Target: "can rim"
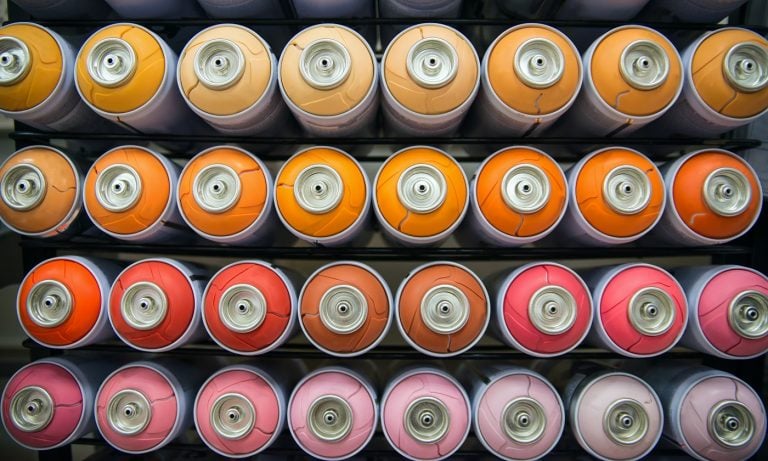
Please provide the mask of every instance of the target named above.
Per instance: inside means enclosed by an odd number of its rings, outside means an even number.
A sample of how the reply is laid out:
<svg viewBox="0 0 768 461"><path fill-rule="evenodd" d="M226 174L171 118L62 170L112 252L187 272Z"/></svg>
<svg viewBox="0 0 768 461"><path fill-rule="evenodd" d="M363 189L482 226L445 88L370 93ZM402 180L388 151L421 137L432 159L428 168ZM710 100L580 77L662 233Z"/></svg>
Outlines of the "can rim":
<svg viewBox="0 0 768 461"><path fill-rule="evenodd" d="M208 88L214 90L224 90L236 84L242 77L245 71L245 57L240 47L230 39L216 38L207 41L200 46L193 57L193 71L199 82ZM212 64L214 68L208 69L209 59L215 57L218 52L226 55L215 58ZM228 72L234 63L234 71L231 75ZM216 81L216 73L223 77Z"/></svg>
<svg viewBox="0 0 768 461"><path fill-rule="evenodd" d="M24 41L9 35L0 37L0 70L1 68L0 77L7 77L5 78L0 78L0 86L12 86L25 78L28 74L32 66L30 60L30 54L29 49ZM9 66L9 64L13 64L16 60L16 69L11 69L7 72L5 68ZM15 50L11 51L8 50L15 48ZM14 55L13 51L17 52Z"/></svg>
<svg viewBox="0 0 768 461"><path fill-rule="evenodd" d="M723 59L723 71L729 84L738 91L749 93L760 91L768 86L768 50L756 42L740 42L730 48ZM749 66L756 66L761 75L756 85L745 85L738 77L739 71L744 72L750 72L754 69ZM756 61L760 60L763 62L749 62L745 63L746 58L742 60L732 64L731 61L737 53L744 53L748 54L752 53L752 60Z"/></svg>

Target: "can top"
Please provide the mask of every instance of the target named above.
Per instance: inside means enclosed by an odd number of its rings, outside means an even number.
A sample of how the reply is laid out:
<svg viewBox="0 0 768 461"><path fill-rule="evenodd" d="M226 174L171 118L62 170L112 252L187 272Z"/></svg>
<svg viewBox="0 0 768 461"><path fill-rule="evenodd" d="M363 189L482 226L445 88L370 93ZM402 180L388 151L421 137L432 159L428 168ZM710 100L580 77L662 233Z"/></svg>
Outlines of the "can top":
<svg viewBox="0 0 768 461"><path fill-rule="evenodd" d="M277 210L284 221L291 227L302 234L316 238L330 237L344 232L359 220L369 200L370 193L364 172L356 161L343 151L328 147L313 147L298 153L284 163L275 181L275 202Z"/></svg>
<svg viewBox="0 0 768 461"><path fill-rule="evenodd" d="M548 26L532 24L509 29L500 36L488 50L484 69L493 92L504 104L521 113L532 115L545 115L558 111L569 103L577 94L581 83L582 67L580 56L571 41L561 32Z"/></svg>
<svg viewBox="0 0 768 461"><path fill-rule="evenodd" d="M378 211L388 225L398 232L415 237L429 237L443 233L457 225L463 216L468 205L467 181L463 171L458 163L448 154L435 148L425 147L413 147L404 149L388 158L377 174L375 188L376 200Z"/></svg>
<svg viewBox="0 0 768 461"><path fill-rule="evenodd" d="M658 169L647 157L636 151L627 148L613 147L596 152L583 164L576 178L574 199L581 214L593 228L606 235L618 238L625 238L643 234L657 222L664 207L665 199L663 179Z"/></svg>
<svg viewBox="0 0 768 461"><path fill-rule="evenodd" d="M747 118L758 115L768 107L768 40L753 31L737 28L730 28L711 33L698 44L693 55L689 72L698 95L711 109L725 116L735 118Z"/></svg>
<svg viewBox="0 0 768 461"><path fill-rule="evenodd" d="M279 63L281 88L288 99L302 111L318 116L333 116L345 113L358 106L373 89L375 78L376 60L370 47L358 33L344 26L332 24L320 24L303 30L293 37L283 51Z"/></svg>
<svg viewBox="0 0 768 461"><path fill-rule="evenodd" d="M730 152L718 150L705 150L694 154L683 161L670 186L675 210L685 225L697 234L714 239L726 239L739 235L748 229L757 218L762 200L761 186L754 172L744 160ZM690 193L698 190L701 193Z"/></svg>
<svg viewBox="0 0 768 461"><path fill-rule="evenodd" d="M485 162L476 174L472 192L484 219L495 228L506 234L524 238L538 235L550 229L559 221L565 210L567 202L567 187L564 174L556 162L538 149L526 147L511 147L496 153Z"/></svg>
<svg viewBox="0 0 768 461"><path fill-rule="evenodd" d="M651 29L640 26L623 26L610 31L598 39L590 60L586 65L590 66L590 74L595 89L605 104L620 112L629 116L650 116L663 111L675 101L683 85L683 67L679 54L671 43L661 34Z"/></svg>
<svg viewBox="0 0 768 461"><path fill-rule="evenodd" d="M251 154L235 147L219 146L200 153L187 163L179 179L178 196L180 211L192 227L208 235L219 236L235 235L245 230L264 214L269 205L268 200L271 193L266 172L263 165Z"/></svg>
<svg viewBox="0 0 768 461"><path fill-rule="evenodd" d="M223 24L210 27L202 31L189 41L179 56L178 77L180 89L190 103L203 112L218 116L231 116L244 111L258 102L265 94L274 72L273 59L269 46L260 36L251 30L238 25Z"/></svg>
<svg viewBox="0 0 768 461"><path fill-rule="evenodd" d="M46 28L30 23L12 24L0 28L0 110L11 112L20 112L34 108L49 98L64 77L64 57L60 45Z"/></svg>
<svg viewBox="0 0 768 461"><path fill-rule="evenodd" d="M36 146L18 151L10 156L0 167L0 219L14 230L32 234L42 233L55 228L67 219L74 209L79 206L80 178L71 161L61 152L50 147Z"/></svg>
<svg viewBox="0 0 768 461"><path fill-rule="evenodd" d="M438 24L421 24L410 27L398 35L388 46L382 60L382 73L384 85L398 103L410 111L427 115L437 115L451 112L467 101L475 92L479 84L479 61L475 49L465 36L449 26Z"/></svg>
<svg viewBox="0 0 768 461"><path fill-rule="evenodd" d="M158 38L147 29L136 24L119 23L102 28L89 37L78 53L75 74L78 91L89 104L102 111L114 114L122 114L138 109L150 101L159 90L165 78L167 65L167 58Z"/></svg>
<svg viewBox="0 0 768 461"><path fill-rule="evenodd" d="M126 146L113 149L101 156L90 168L85 179L84 203L89 215L98 226L114 234L129 235L139 233L158 221L167 207L172 195L170 176L164 164L154 152L144 148L133 146Z"/></svg>

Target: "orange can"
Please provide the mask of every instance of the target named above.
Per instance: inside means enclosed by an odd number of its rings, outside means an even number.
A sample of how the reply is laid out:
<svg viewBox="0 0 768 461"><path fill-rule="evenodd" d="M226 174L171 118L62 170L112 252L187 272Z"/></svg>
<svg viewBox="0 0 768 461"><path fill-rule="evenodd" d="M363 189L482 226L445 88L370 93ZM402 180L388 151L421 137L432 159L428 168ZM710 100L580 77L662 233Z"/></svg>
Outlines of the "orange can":
<svg viewBox="0 0 768 461"><path fill-rule="evenodd" d="M352 156L339 149L323 146L308 148L298 152L283 164L275 180L275 206L280 220L292 234L301 239L319 245L342 245L359 236L368 221L371 194L369 180L361 166Z"/></svg>
<svg viewBox="0 0 768 461"><path fill-rule="evenodd" d="M470 349L482 338L490 320L490 305L487 290L479 278L467 268L458 264L446 261L425 264L414 269L401 283L396 296L396 318L399 331L409 344L424 354L436 357L448 357L457 355Z"/></svg>
<svg viewBox="0 0 768 461"><path fill-rule="evenodd" d="M592 245L615 245L635 241L650 231L660 220L666 204L665 185L661 174L653 162L640 152L625 147L608 147L589 154L568 170L567 177L571 202L561 225L561 238Z"/></svg>
<svg viewBox="0 0 768 461"><path fill-rule="evenodd" d="M576 48L566 35L558 30L544 24L521 24L505 31L496 38L484 55L482 66L482 89L468 123L474 130L496 136L517 136L537 134L550 126L572 106L581 88L583 76L581 58Z"/></svg>
<svg viewBox="0 0 768 461"><path fill-rule="evenodd" d="M768 40L753 31L739 28L724 28L704 34L684 51L683 58L685 65L685 86L680 100L657 124L667 132L692 136L714 136L754 121L768 111Z"/></svg>
<svg viewBox="0 0 768 461"><path fill-rule="evenodd" d="M86 175L83 200L87 214L93 223L104 232L113 237L124 240L143 242L155 242L174 239L182 235L183 221L176 207L175 193L179 175L179 167L162 155L148 149L137 146L121 146L108 151L96 160Z"/></svg>
<svg viewBox="0 0 768 461"><path fill-rule="evenodd" d="M609 137L619 135L624 136L661 117L677 100L683 88L683 65L677 50L667 38L655 30L640 25L627 25L610 30L594 41L583 56L584 79L579 97L563 119L562 129L569 134Z"/></svg>
<svg viewBox="0 0 768 461"><path fill-rule="evenodd" d="M114 336L109 324L107 311L109 289L119 270L118 266L110 261L71 256L48 259L37 265L26 275L21 283L16 301L18 318L24 332L32 339L43 346L56 349L71 349L99 342Z"/></svg>
<svg viewBox="0 0 768 461"><path fill-rule="evenodd" d="M374 269L362 263L350 261L342 261L328 264L320 268L308 278L301 292L299 301L300 311L300 325L307 338L318 348L331 355L339 357L349 357L361 355L377 346L387 333L391 324L393 308L392 295L386 282Z"/></svg>
<svg viewBox="0 0 768 461"><path fill-rule="evenodd" d="M398 242L408 245L426 245L437 244L448 238L461 222L468 207L469 199L467 178L459 163L446 152L432 147L418 146L403 149L389 157L380 168L374 182L374 210L384 233Z"/></svg>
<svg viewBox="0 0 768 461"><path fill-rule="evenodd" d="M82 175L76 165L60 150L46 146L31 146L13 153L0 167L0 221L16 233L36 237L52 237L64 234L72 234L81 228L76 224L82 208Z"/></svg>
<svg viewBox="0 0 768 461"><path fill-rule="evenodd" d="M383 94L383 111L388 124L396 131L410 135L433 136L447 135L454 132L462 122L478 91L480 79L480 66L478 56L471 42L457 30L445 25L428 23L412 26L397 35L387 47L382 58L381 73L381 86Z"/></svg>
<svg viewBox="0 0 768 461"><path fill-rule="evenodd" d="M305 130L316 136L332 136L337 137L355 135L374 123L378 107L377 62L370 45L355 31L347 27L335 24L319 24L302 30L289 41L281 55L279 65L279 84L282 95L289 108Z"/></svg>
<svg viewBox="0 0 768 461"><path fill-rule="evenodd" d="M654 238L680 245L710 245L726 243L739 237L749 231L760 216L763 200L763 192L758 176L749 164L734 153L719 149L706 149L690 153L664 166L663 171L668 204L661 221L653 233Z"/></svg>
<svg viewBox="0 0 768 461"><path fill-rule="evenodd" d="M233 146L217 146L202 151L186 164L180 175L176 197L178 208L184 221L196 232L204 238L221 243L234 243L253 242L263 239L272 227L272 200L273 188L271 175L266 167L259 159L249 152Z"/></svg>
<svg viewBox="0 0 768 461"><path fill-rule="evenodd" d="M548 155L542 151L531 147L517 146L499 150L486 159L474 173L470 188L470 208L469 221L475 235L481 237L489 243L504 246L515 246L534 242L548 235L558 224L564 215L568 201L568 189L564 173L558 164Z"/></svg>

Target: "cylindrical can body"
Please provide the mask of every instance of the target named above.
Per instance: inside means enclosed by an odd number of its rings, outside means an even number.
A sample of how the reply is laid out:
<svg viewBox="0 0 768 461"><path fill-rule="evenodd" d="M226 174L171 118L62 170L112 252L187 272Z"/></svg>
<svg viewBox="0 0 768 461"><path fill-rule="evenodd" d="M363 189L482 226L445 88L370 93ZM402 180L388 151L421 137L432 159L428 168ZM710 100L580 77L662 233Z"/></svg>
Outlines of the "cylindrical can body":
<svg viewBox="0 0 768 461"><path fill-rule="evenodd" d="M401 150L389 157L379 169L374 182L374 210L385 235L400 243L411 246L438 244L448 238L461 222L468 207L469 198L467 178L459 163L446 152L432 147L416 146Z"/></svg>
<svg viewBox="0 0 768 461"><path fill-rule="evenodd" d="M569 381L564 393L564 399L570 427L580 446L591 455L602 460L639 460L651 452L661 437L664 420L662 405L654 390L645 382L636 376L621 372L602 371L588 375L577 374Z"/></svg>
<svg viewBox="0 0 768 461"><path fill-rule="evenodd" d="M302 450L312 457L324 460L338 460L350 458L364 449L374 435L378 418L378 406L374 389L364 378L351 370L340 367L328 367L319 369L303 378L293 390L288 406L288 427L293 438Z"/></svg>
<svg viewBox="0 0 768 461"><path fill-rule="evenodd" d="M608 137L619 135L624 136L657 119L667 111L679 97L683 87L683 66L678 52L668 39L656 31L642 26L633 25L618 27L607 32L596 40L583 55L584 80L580 94L566 116L561 119L565 133Z"/></svg>
<svg viewBox="0 0 768 461"><path fill-rule="evenodd" d="M424 264L412 270L399 287L395 298L397 310L395 314L398 329L407 342L422 353L437 357L448 357L457 355L470 349L481 339L490 321L490 302L488 292L480 279L470 269L452 262L445 261Z"/></svg>
<svg viewBox="0 0 768 461"><path fill-rule="evenodd" d="M513 136L536 135L550 126L572 106L582 85L583 76L581 58L574 44L561 31L542 24L523 24L508 29L498 36L490 46L483 57L481 78L482 88L467 123L475 131L494 136Z"/></svg>
<svg viewBox="0 0 768 461"><path fill-rule="evenodd" d="M196 17L200 16L202 12L195 1L185 0L164 0L160 2L153 0L105 0L120 17L131 19L166 19Z"/></svg>
<svg viewBox="0 0 768 461"><path fill-rule="evenodd" d="M378 106L378 81L377 62L370 46L358 33L344 26L333 24L319 24L302 30L288 42L281 55L279 65L279 86L284 99L291 111L305 130L314 136L331 137L355 136L371 126L375 119Z"/></svg>
<svg viewBox="0 0 768 461"><path fill-rule="evenodd" d="M113 237L124 240L140 242L158 242L172 240L184 234L183 221L177 209L176 192L180 168L163 155L140 146L121 146L106 152L93 163L85 178L83 197L86 212L93 223L102 231Z"/></svg>
<svg viewBox="0 0 768 461"><path fill-rule="evenodd" d="M704 367L655 367L645 377L658 393L665 410L665 421L664 436L686 453L701 461L747 460L753 457L764 443L766 431L766 412L760 395L742 380L728 373Z"/></svg>
<svg viewBox="0 0 768 461"><path fill-rule="evenodd" d="M108 371L102 363L74 361L59 357L51 357L35 361L25 366L15 373L6 384L0 404L2 411L2 423L7 433L15 443L33 450L44 450L56 448L66 445L95 429L93 412L95 392L98 386Z"/></svg>
<svg viewBox="0 0 768 461"><path fill-rule="evenodd" d="M466 439L470 429L471 419L471 411L469 399L465 391L453 377L440 370L432 368L416 368L392 378L381 400L381 422L382 430L391 446L402 456L414 461L446 459L455 453Z"/></svg>
<svg viewBox="0 0 768 461"><path fill-rule="evenodd" d="M291 233L301 239L317 245L330 246L339 246L347 243L360 236L369 220L371 188L368 177L359 162L342 150L330 147L310 147L298 152L283 164L275 180L275 207L280 220Z"/></svg>
<svg viewBox="0 0 768 461"><path fill-rule="evenodd" d="M286 390L264 371L256 367L242 364L227 367L213 374L201 387L195 400L194 409L194 421L198 433L205 444L219 455L231 458L241 458L253 456L267 449L281 433L285 424L286 414Z"/></svg>
<svg viewBox="0 0 768 461"><path fill-rule="evenodd" d="M690 22L695 23L717 23L749 0L651 0L647 8L643 11L642 18L648 18L652 17L657 20L665 15L670 15L674 21Z"/></svg>
<svg viewBox="0 0 768 461"><path fill-rule="evenodd" d="M656 125L667 133L691 136L714 136L747 124L757 119L768 111L768 41L762 36L750 30L738 28L726 28L708 32L686 48L682 55L685 66L684 88L680 99Z"/></svg>
<svg viewBox="0 0 768 461"><path fill-rule="evenodd" d="M9 156L0 166L0 221L16 233L34 237L52 237L73 234L82 227L78 221L84 220L81 216L83 179L80 170L69 157L60 150L46 146L31 146L19 150Z"/></svg>
<svg viewBox="0 0 768 461"><path fill-rule="evenodd" d="M179 89L189 107L206 122L222 133L236 135L252 135L280 129L280 125L286 122L287 109L278 89L277 76L277 62L267 42L251 29L233 24L221 24L204 29L188 42L179 57L177 77ZM268 133L274 136L276 131Z"/></svg>
<svg viewBox="0 0 768 461"><path fill-rule="evenodd" d="M382 58L381 71L381 88L383 95L383 112L389 126L399 133L418 136L442 136L454 133L459 127L476 96L480 83L480 68L478 56L471 42L457 30L445 25L427 23L412 26L397 35L387 47Z"/></svg>
<svg viewBox="0 0 768 461"><path fill-rule="evenodd" d="M607 147L594 152L583 158L566 172L568 182L570 203L558 231L560 238L570 241L575 240L586 245L616 245L635 241L653 229L662 217L667 201L664 181L659 170L651 160L638 151L621 147Z"/></svg>
<svg viewBox="0 0 768 461"><path fill-rule="evenodd" d="M244 355L256 355L265 353L279 346L289 339L296 329L297 315L297 298L295 288L284 272L272 265L258 260L247 260L233 263L223 268L212 277L203 296L203 321L206 329L213 340L222 347L234 353Z"/></svg>
<svg viewBox="0 0 768 461"><path fill-rule="evenodd" d="M555 18L563 20L595 20L618 21L627 21L635 17L645 6L649 0L622 0L607 2L603 2L599 0L566 0L557 11Z"/></svg>
<svg viewBox="0 0 768 461"><path fill-rule="evenodd" d="M109 297L109 319L118 337L128 345L138 350L149 352L164 352L201 338L204 334L201 324L202 296L207 279L206 272L198 267L165 258L139 260L123 270L113 284Z"/></svg>
<svg viewBox="0 0 768 461"><path fill-rule="evenodd" d="M688 321L687 301L681 286L668 272L658 267L642 263L629 263L595 270L583 274L585 281L592 292L594 313L591 332L587 336L588 342L628 357L636 358L657 356L673 348L682 336Z"/></svg>
<svg viewBox="0 0 768 461"><path fill-rule="evenodd" d="M500 150L488 157L478 168L473 175L470 187L470 205L469 222L474 234L489 243L502 246L517 246L538 241L553 231L565 214L568 201L568 189L562 169L551 157L542 151L530 147L516 146Z"/></svg>
<svg viewBox="0 0 768 461"><path fill-rule="evenodd" d="M299 301L300 325L307 338L318 348L334 356L347 357L361 355L378 345L387 333L391 324L393 315L393 306L392 295L386 282L373 268L362 263L350 261L339 261L327 264L315 271L307 280L301 292Z"/></svg>
<svg viewBox="0 0 768 461"><path fill-rule="evenodd" d="M379 16L383 18L458 18L461 12L463 0L380 0L378 4ZM382 46L386 46L396 34L403 30L407 26L399 25L389 25L381 24L380 29Z"/></svg>
<svg viewBox="0 0 768 461"><path fill-rule="evenodd" d="M668 204L658 225L652 234L655 239L687 246L722 244L733 240L748 232L759 218L763 201L762 187L757 174L747 162L733 153L718 149L707 149L691 153L663 166L662 171L665 183Z"/></svg>
<svg viewBox="0 0 768 461"><path fill-rule="evenodd" d="M557 444L563 432L566 417L562 401L555 389L545 378L537 373L521 368L509 367L480 376L475 377L471 396L474 432L484 447L496 456L504 460L534 460L546 456Z"/></svg>
<svg viewBox="0 0 768 461"><path fill-rule="evenodd" d="M216 18L278 18L283 17L283 11L279 0L197 0L208 16Z"/></svg>
<svg viewBox="0 0 768 461"><path fill-rule="evenodd" d="M74 19L86 17L96 19L103 19L111 13L109 6L102 0L10 0L36 19L51 19L55 20L66 19Z"/></svg>
<svg viewBox="0 0 768 461"><path fill-rule="evenodd" d="M204 125L190 110L184 102L176 83L177 56L163 40L153 32L137 24L117 23L103 28L91 35L79 51L75 68L75 79L78 92L84 101L101 116L139 133L199 134ZM165 2L152 2L164 5ZM189 0L184 4L193 4Z"/></svg>
<svg viewBox="0 0 768 461"><path fill-rule="evenodd" d="M768 351L768 278L754 269L740 266L716 266L690 267L676 269L673 273L685 290L688 299L689 323L680 343L685 346L723 358L732 359L745 359L759 356Z"/></svg>
<svg viewBox="0 0 768 461"><path fill-rule="evenodd" d="M128 454L143 454L162 448L192 425L195 395L201 382L198 371L192 367L175 362L157 362L141 361L128 364L113 372L101 385L96 395L95 412L96 423L101 436L114 448Z"/></svg>
<svg viewBox="0 0 768 461"><path fill-rule="evenodd" d="M324 0L320 2L313 0L292 0L291 3L297 18L315 18L319 19L328 18L346 18L367 19L375 17L375 0ZM376 46L377 37L375 25L357 25L352 28L367 40L366 41L372 46Z"/></svg>
<svg viewBox="0 0 768 461"><path fill-rule="evenodd" d="M25 277L21 283L17 297L17 314L21 327L28 336L45 347L59 349L71 349L102 341L114 336L108 321L108 296L111 284L120 270L118 265L109 261L73 256L64 256L50 259L42 262L33 268Z"/></svg>
<svg viewBox="0 0 768 461"><path fill-rule="evenodd" d="M232 146L215 146L200 152L186 164L179 177L176 198L179 211L184 221L197 233L206 239L221 243L241 243L264 241L274 227L273 204L273 181L269 171L262 161L248 151Z"/></svg>
<svg viewBox="0 0 768 461"><path fill-rule="evenodd" d="M528 354L538 357L551 357L564 354L572 350L582 342L588 333L592 322L593 312L591 295L585 283L577 274L567 267L552 262L528 263L518 268L505 277L496 292L493 325L500 339L509 345Z"/></svg>
<svg viewBox="0 0 768 461"><path fill-rule="evenodd" d="M75 66L75 49L57 33L45 27L31 23L15 23L0 28L0 114L39 129L61 131L93 130L105 123L89 108L82 101L75 88L74 70Z"/></svg>

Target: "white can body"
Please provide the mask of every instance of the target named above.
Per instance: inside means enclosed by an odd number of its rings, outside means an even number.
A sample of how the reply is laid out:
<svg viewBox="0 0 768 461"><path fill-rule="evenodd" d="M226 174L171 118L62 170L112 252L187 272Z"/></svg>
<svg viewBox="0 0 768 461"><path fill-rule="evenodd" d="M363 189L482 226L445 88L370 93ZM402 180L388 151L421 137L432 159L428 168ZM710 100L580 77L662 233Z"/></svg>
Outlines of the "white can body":
<svg viewBox="0 0 768 461"><path fill-rule="evenodd" d="M697 23L711 23L718 22L749 0L651 0L649 6L649 10L655 12L661 10L671 13L677 21Z"/></svg>
<svg viewBox="0 0 768 461"><path fill-rule="evenodd" d="M192 17L196 17L200 16L200 11L196 2L189 0L164 0L160 1L154 0L105 0L121 17L133 19L163 19Z"/></svg>
<svg viewBox="0 0 768 461"><path fill-rule="evenodd" d="M97 19L104 19L111 11L107 4L100 0L10 0L36 19L73 19L85 17Z"/></svg>
<svg viewBox="0 0 768 461"><path fill-rule="evenodd" d="M562 5L555 15L556 19L565 20L578 20L582 19L595 20L618 21L626 21L631 19L639 13L648 2L650 0L614 0L607 2L599 0L566 0Z"/></svg>
<svg viewBox="0 0 768 461"><path fill-rule="evenodd" d="M209 16L217 18L276 18L283 17L283 11L279 1L280 0L196 0Z"/></svg>

